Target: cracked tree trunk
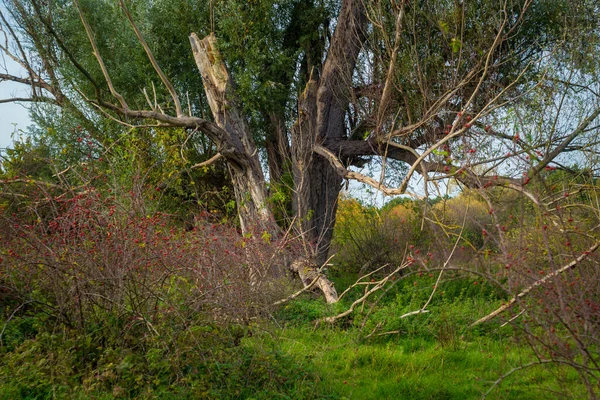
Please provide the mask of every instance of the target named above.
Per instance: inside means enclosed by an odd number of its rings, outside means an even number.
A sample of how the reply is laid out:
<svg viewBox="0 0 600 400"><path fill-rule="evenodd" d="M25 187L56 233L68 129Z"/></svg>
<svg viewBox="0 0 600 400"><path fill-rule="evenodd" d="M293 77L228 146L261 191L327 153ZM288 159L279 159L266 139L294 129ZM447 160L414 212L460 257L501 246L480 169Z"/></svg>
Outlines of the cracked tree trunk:
<svg viewBox="0 0 600 400"><path fill-rule="evenodd" d="M257 149L246 121L234 99L234 88L232 80L216 45L216 38L212 34L201 40L193 32L190 39L196 63L202 76L205 90L212 113L216 123L227 133L222 136L217 144L218 150L226 159L233 182L242 231L245 233L251 231L267 232L276 236L279 231L272 213L268 208L266 184L259 158Z"/></svg>
<svg viewBox="0 0 600 400"><path fill-rule="evenodd" d="M225 133L217 144L218 150L227 160L233 182L242 231L246 232L258 229L262 232L268 232L274 237L280 236L281 232L267 203L267 189L259 158L258 152L245 119L234 100L233 82L217 48L215 36L211 35L201 40L193 33L190 39L196 63L202 75L206 94L216 123ZM327 279L319 270L319 264L306 257L301 257L291 263L290 269L299 275L304 285L308 285L316 279L316 286L322 290L328 303L337 302L337 293L332 282ZM312 143L309 148L304 148L303 155L312 154ZM309 213L307 208L304 212Z"/></svg>
<svg viewBox="0 0 600 400"><path fill-rule="evenodd" d="M328 147L335 143L343 142L347 138L346 111L351 98L352 76L365 37L366 13L363 2L359 0L343 0L342 6L324 65L318 81L311 76L299 100L298 120L292 131L292 154L296 196L294 206L304 238L313 244L316 250L316 259L319 264L324 263L327 259L332 238L338 199L342 184L342 176L326 158L314 152L314 146Z"/></svg>

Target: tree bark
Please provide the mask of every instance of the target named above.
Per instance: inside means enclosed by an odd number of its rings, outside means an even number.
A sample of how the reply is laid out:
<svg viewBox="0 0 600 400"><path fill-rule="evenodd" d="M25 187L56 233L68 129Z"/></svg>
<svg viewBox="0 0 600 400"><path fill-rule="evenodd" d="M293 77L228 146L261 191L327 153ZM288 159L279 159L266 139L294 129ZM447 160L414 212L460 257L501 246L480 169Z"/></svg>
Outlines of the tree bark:
<svg viewBox="0 0 600 400"><path fill-rule="evenodd" d="M269 170L269 177L271 184L276 183L280 183L283 175L290 171L291 155L288 137L284 117L278 113L272 112L266 116L265 120L268 120L271 131L265 139L265 148L267 152L267 159Z"/></svg>
<svg viewBox="0 0 600 400"><path fill-rule="evenodd" d="M267 203L267 190L257 150L247 124L234 100L233 82L216 46L216 40L213 34L201 40L193 33L190 38L196 63L202 75L206 94L216 123L224 132L217 142L218 151L226 158L231 173L243 232L259 229L277 237L281 232ZM322 274L310 255L300 257L291 263L290 269L299 275L304 285L308 285L316 279L317 285L323 292L327 302L332 303L337 301L337 293L333 284ZM307 142L303 155L312 156L312 143ZM308 134L312 134L316 131L312 130Z"/></svg>
<svg viewBox="0 0 600 400"><path fill-rule="evenodd" d="M201 40L192 32L190 39L195 60L202 75L205 90L212 113L218 126L226 133L220 137L217 144L218 150L227 160L234 187L240 220L241 228L244 233L255 230L276 235L280 232L272 213L268 207L266 185L256 146L249 128L234 99L234 84L216 46L216 38L212 34Z"/></svg>
<svg viewBox="0 0 600 400"><path fill-rule="evenodd" d="M332 238L338 199L343 178L337 170L326 158L314 153L314 146L326 146L335 145L347 139L346 112L351 97L352 77L365 36L364 32L367 21L364 5L361 0L344 0L340 12L327 57L318 81L311 79L299 99L299 117L292 134L293 161L296 195L295 210L299 219L301 233L316 247L316 261L322 264L327 258Z"/></svg>

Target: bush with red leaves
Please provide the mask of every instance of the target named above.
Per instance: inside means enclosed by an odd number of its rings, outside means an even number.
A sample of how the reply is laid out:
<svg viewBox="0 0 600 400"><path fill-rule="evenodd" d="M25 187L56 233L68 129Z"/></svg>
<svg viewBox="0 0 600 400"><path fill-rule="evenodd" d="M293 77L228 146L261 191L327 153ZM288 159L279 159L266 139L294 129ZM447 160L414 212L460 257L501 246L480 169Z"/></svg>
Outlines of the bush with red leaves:
<svg viewBox="0 0 600 400"><path fill-rule="evenodd" d="M0 214L0 301L24 304L40 308L68 327L85 329L102 325L109 318L119 326L118 335L138 331L153 334L167 321L185 326L202 316L208 322L246 321L269 310L271 303L291 292L291 285L282 269L290 244L271 242L270 237L261 234L241 236L233 227L213 224L200 217L192 230L186 230L174 225L168 216L158 213L147 215L138 198L128 202L104 197L92 189L70 197L61 196L50 199L54 209L52 217L42 220L29 217ZM136 204L135 210L125 207L123 203Z"/></svg>

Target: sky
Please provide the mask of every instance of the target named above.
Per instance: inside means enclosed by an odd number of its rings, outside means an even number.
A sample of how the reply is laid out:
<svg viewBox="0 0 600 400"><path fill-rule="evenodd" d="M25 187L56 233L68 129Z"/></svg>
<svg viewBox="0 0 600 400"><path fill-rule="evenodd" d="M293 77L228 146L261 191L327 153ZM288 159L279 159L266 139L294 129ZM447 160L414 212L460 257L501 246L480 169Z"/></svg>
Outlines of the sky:
<svg viewBox="0 0 600 400"><path fill-rule="evenodd" d="M28 111L24 104L20 104L12 103L0 103L0 151L12 145L12 135L19 130L26 130L27 126L31 124ZM21 97L28 97L28 89L24 85L6 81L0 82L0 100L11 98L16 96ZM14 62L9 62L9 60L0 60L0 72L12 74L22 75Z"/></svg>
<svg viewBox="0 0 600 400"><path fill-rule="evenodd" d="M28 111L22 104L10 103L0 103L0 153L7 147L12 146L12 135L19 130L26 130L27 126L31 124ZM0 80L0 101L17 96L22 97L28 97L29 90L23 85ZM17 64L4 54L0 53L0 73L10 74L20 76L25 76L24 70ZM0 10L6 18L11 18L6 11L4 3L0 4Z"/></svg>
<svg viewBox="0 0 600 400"><path fill-rule="evenodd" d="M12 103L0 104L0 151L12 146L13 139L12 138L13 134L19 130L25 130L28 125L31 124L27 109L23 105ZM4 88L5 81L0 86L0 99L8 98L11 94L10 90Z"/></svg>

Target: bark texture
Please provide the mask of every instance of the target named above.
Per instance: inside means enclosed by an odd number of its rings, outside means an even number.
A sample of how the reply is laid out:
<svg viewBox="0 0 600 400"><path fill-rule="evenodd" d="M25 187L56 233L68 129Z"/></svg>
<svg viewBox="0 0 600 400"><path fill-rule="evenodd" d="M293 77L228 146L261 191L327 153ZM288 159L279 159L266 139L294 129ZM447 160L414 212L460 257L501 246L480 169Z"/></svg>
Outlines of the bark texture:
<svg viewBox="0 0 600 400"><path fill-rule="evenodd" d="M299 101L299 117L292 133L292 151L295 188L298 194L294 206L299 217L302 234L316 247L316 260L322 264L327 258L334 228L338 197L342 186L343 177L339 172L326 158L313 152L315 146L338 146L338 142L347 140L346 111L351 98L352 76L365 36L364 32L367 20L364 4L359 0L344 0L340 12L327 57L318 80L310 79Z"/></svg>
<svg viewBox="0 0 600 400"><path fill-rule="evenodd" d="M227 160L234 187L242 231L257 230L274 234L278 233L278 228L267 203L267 194L264 175L261 167L257 149L246 121L234 99L234 89L233 82L217 48L216 39L212 34L201 40L192 32L190 40L195 60L202 76L205 90L213 116L217 125L226 133L217 140L218 150Z"/></svg>
<svg viewBox="0 0 600 400"><path fill-rule="evenodd" d="M216 46L216 40L213 34L201 40L193 33L190 39L196 63L202 75L206 94L216 123L224 132L217 141L218 150L227 160L232 177L243 232L258 228L277 237L281 232L267 203L267 190L257 150L247 123L234 100L233 82ZM299 275L304 285L308 285L316 279L316 284L323 292L327 302L332 303L337 301L337 293L333 284L319 270L319 260L314 261L311 253L308 257L302 257L292 262L289 268ZM313 142L304 139L300 145L302 157L311 158ZM306 131L306 138L314 137L314 128ZM302 201L304 215L309 214L309 210ZM302 188L310 189L310 185L301 185Z"/></svg>

